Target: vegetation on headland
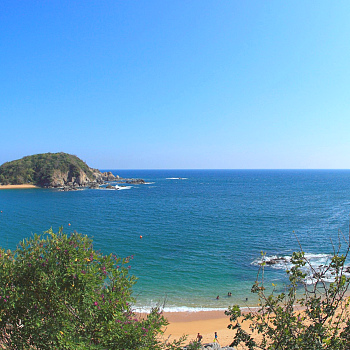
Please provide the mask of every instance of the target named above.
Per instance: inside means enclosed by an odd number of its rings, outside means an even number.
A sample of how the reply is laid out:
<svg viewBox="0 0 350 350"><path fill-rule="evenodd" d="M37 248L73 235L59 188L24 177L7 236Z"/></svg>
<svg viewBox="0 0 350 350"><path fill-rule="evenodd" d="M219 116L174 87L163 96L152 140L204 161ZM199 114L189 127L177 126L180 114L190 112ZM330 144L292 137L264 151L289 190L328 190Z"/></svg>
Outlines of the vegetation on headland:
<svg viewBox="0 0 350 350"><path fill-rule="evenodd" d="M244 345L247 350L283 350L287 349L324 350L350 350L350 299L347 293L349 289L350 279L345 263L350 251L350 234L349 240L345 240L348 248L344 254L340 254L340 245L335 249L329 264L314 268L307 259L303 251L293 253L291 261L293 266L287 272L289 279L289 283L286 287L284 292L278 294L276 286L272 284L274 289L271 294L267 293L265 288L266 284L264 277L264 262L259 271L257 280L252 288L252 292L258 294L260 302L260 310L249 312L243 315L237 304L224 313L229 316L231 322L228 327L235 331L234 339L231 346ZM251 333L246 332L242 327L242 322L250 322ZM307 269L311 274L313 284L306 284ZM324 280L330 278L334 281L328 283ZM299 293L302 287L303 292Z"/></svg>
<svg viewBox="0 0 350 350"><path fill-rule="evenodd" d="M53 183L55 175L60 174L66 174L67 179L77 178L82 174L91 181L95 180L95 176L92 169L83 161L76 156L61 152L59 153L49 153L39 154L23 157L25 158L4 163L0 167L0 184L6 185L11 184L15 185L20 184L31 184L41 186L49 186Z"/></svg>

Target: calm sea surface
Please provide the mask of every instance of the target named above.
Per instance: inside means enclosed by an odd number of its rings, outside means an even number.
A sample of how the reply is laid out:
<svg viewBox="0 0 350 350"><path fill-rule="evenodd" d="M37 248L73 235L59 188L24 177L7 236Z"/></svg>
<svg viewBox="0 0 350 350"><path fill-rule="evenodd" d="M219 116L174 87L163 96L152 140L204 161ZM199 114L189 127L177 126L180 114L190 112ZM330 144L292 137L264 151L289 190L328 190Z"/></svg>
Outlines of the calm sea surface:
<svg viewBox="0 0 350 350"><path fill-rule="evenodd" d="M51 227L57 231L61 225L67 233L75 230L93 237L96 248L106 253L113 252L122 257L133 255L131 272L139 278L134 290L138 307L146 308L158 303L165 303L166 309L179 310L213 309L224 308L234 303L253 305L255 300L250 291L258 270L257 262L262 250L268 256L287 256L299 248L297 239L315 264L321 263L332 250L331 240L337 244L339 229L347 236L350 207L350 171L305 170L148 170L111 171L123 177L144 178L149 184L132 186L122 190L85 190L72 192L38 189L0 191L0 246L13 249L19 241L33 233L41 233ZM283 287L285 266L277 265L267 271L268 280ZM232 298L226 297L230 290Z"/></svg>

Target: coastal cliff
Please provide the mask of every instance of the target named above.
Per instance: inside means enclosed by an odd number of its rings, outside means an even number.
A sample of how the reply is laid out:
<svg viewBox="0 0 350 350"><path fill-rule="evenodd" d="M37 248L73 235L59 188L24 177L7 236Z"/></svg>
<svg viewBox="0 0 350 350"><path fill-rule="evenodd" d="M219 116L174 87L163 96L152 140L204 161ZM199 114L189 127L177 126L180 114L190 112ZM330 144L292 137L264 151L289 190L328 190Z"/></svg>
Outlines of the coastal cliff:
<svg viewBox="0 0 350 350"><path fill-rule="evenodd" d="M31 184L42 187L48 187L50 188L72 186L70 187L97 187L107 181L113 181L119 179L110 172L102 173L97 169L90 168L86 163L76 156L61 152L59 153L47 153L28 156L21 159L4 163L0 167L0 184L5 185L10 184L14 185L27 184Z"/></svg>

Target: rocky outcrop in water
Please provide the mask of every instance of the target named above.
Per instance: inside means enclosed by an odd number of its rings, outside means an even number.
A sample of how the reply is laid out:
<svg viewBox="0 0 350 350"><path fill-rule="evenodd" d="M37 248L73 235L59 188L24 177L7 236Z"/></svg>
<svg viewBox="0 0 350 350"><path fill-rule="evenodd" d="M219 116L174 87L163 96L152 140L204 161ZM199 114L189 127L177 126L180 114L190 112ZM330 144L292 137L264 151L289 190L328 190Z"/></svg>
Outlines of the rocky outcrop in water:
<svg viewBox="0 0 350 350"><path fill-rule="evenodd" d="M108 171L110 172L106 172L102 173L102 179L105 181L114 181L120 178L118 177L120 176L114 176L112 172Z"/></svg>
<svg viewBox="0 0 350 350"><path fill-rule="evenodd" d="M283 257L277 257L275 258L271 258L270 260L266 260L265 263L267 265L273 265L283 263L285 263L283 264L287 263L287 259Z"/></svg>
<svg viewBox="0 0 350 350"><path fill-rule="evenodd" d="M125 183L130 184L145 184L145 181L142 179L125 179Z"/></svg>

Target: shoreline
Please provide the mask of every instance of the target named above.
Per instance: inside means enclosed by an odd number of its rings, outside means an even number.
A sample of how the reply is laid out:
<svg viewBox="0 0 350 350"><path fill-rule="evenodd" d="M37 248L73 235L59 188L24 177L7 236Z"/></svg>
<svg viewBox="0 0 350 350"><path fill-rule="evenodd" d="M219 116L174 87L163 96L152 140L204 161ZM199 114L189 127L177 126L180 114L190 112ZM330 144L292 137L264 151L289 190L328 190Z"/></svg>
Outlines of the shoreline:
<svg viewBox="0 0 350 350"><path fill-rule="evenodd" d="M41 188L39 187L34 185L28 184L22 184L20 185L0 185L0 190L3 189L26 189Z"/></svg>

